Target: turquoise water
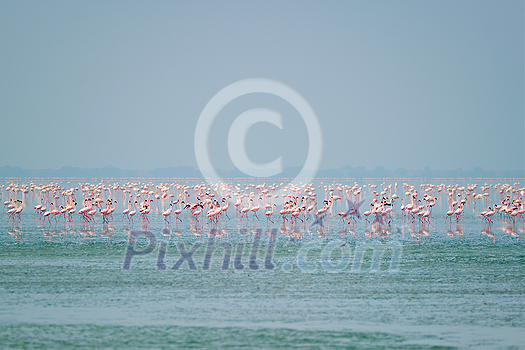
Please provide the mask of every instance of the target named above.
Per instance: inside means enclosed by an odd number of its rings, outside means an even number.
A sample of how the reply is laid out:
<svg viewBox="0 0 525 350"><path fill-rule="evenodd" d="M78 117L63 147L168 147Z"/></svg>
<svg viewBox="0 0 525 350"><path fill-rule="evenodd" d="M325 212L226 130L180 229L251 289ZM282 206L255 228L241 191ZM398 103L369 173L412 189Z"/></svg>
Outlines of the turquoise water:
<svg viewBox="0 0 525 350"><path fill-rule="evenodd" d="M165 224L159 208L150 214L150 224L142 224L138 219L130 225L116 213L108 225L98 218L92 223L81 223L77 215L71 223L62 221L47 223L36 217L28 203L20 221L10 221L5 213L0 221L0 343L3 348L351 348L525 348L525 254L522 243L525 222L522 218L513 223L497 216L491 226L482 223L479 214L469 206L460 222L444 223L445 205L439 204L430 223L422 226L397 212L389 226L377 227L363 220L343 226L336 215L328 217L323 228L310 226L311 220L285 225L268 223L263 219L239 220L230 208L231 221L223 217L219 224L197 223L186 215L180 216L184 222ZM129 269L123 269L132 231L136 238L135 252L152 247L151 253L131 256ZM186 253L197 248L177 269L172 269L181 257L181 243ZM155 237L154 245L142 232Z"/></svg>

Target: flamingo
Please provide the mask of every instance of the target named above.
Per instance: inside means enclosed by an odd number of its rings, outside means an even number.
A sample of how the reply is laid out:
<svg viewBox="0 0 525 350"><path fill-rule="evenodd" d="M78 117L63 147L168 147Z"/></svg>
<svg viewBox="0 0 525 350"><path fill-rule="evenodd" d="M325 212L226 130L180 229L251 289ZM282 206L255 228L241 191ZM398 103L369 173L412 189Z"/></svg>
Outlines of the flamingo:
<svg viewBox="0 0 525 350"><path fill-rule="evenodd" d="M128 204L127 208L123 210L122 214L123 216L122 215L122 220L120 221L123 221L124 217L128 216L126 217L128 218L128 222L130 221L129 212L130 214L131 206L131 200L128 200Z"/></svg>
<svg viewBox="0 0 525 350"><path fill-rule="evenodd" d="M288 206L287 208L286 203L283 203L283 207L279 212L279 213L283 219L283 224L286 220L286 216L288 213Z"/></svg>
<svg viewBox="0 0 525 350"><path fill-rule="evenodd" d="M339 222L340 223L342 222L340 221L346 218L346 212L339 212L337 215L340 217Z"/></svg>
<svg viewBox="0 0 525 350"><path fill-rule="evenodd" d="M56 201L53 208L53 211L52 209L51 213L55 219L56 222L57 220L56 216L59 214L60 214L60 210L58 208L58 204L57 206ZM56 197L55 199L57 199Z"/></svg>
<svg viewBox="0 0 525 350"><path fill-rule="evenodd" d="M454 215L454 207L455 205L453 204L446 213L445 224L447 219L451 219L450 220L451 223L452 215Z"/></svg>
<svg viewBox="0 0 525 350"><path fill-rule="evenodd" d="M486 216L488 220L488 221L492 223L491 217L496 213L495 209L490 209L490 208L489 206L489 210L486 215Z"/></svg>
<svg viewBox="0 0 525 350"><path fill-rule="evenodd" d="M463 213L464 205L465 204L461 203L458 208L454 213L456 217L456 221L459 222L460 215Z"/></svg>
<svg viewBox="0 0 525 350"><path fill-rule="evenodd" d="M133 210L129 212L129 216L131 219L131 221L133 221L133 217L135 216L137 212L136 207L138 203L136 200L134 203L134 210Z"/></svg>
<svg viewBox="0 0 525 350"><path fill-rule="evenodd" d="M368 210L368 211L363 212L364 217L365 215L365 219L368 223L369 222L368 217L372 214L372 210ZM373 206L372 202L370 205L371 206Z"/></svg>
<svg viewBox="0 0 525 350"><path fill-rule="evenodd" d="M258 205L256 206L254 206L249 210L253 212L252 220L255 216L259 220L258 216L256 214L257 212L260 208L260 197L258 197L257 203Z"/></svg>
<svg viewBox="0 0 525 350"><path fill-rule="evenodd" d="M147 221L149 222L148 216L147 216L150 212L152 207L150 203L154 201L152 200L147 200L145 199L143 203L143 206L140 211L141 213L141 217L143 221Z"/></svg>
<svg viewBox="0 0 525 350"><path fill-rule="evenodd" d="M273 207L276 207L276 204L274 203L272 204L271 204L269 208L266 209L265 215L267 219L267 223L269 224L270 220L273 224L274 223L271 219L271 215L272 217L274 210L273 212Z"/></svg>
<svg viewBox="0 0 525 350"><path fill-rule="evenodd" d="M198 203L196 206L196 209L193 210L192 213L198 223L198 216L201 214L204 207L202 205Z"/></svg>
<svg viewBox="0 0 525 350"><path fill-rule="evenodd" d="M70 221L70 223L73 219L73 215L76 211L76 204L78 204L74 201L71 202L73 203L69 206L70 208L68 210L68 221Z"/></svg>
<svg viewBox="0 0 525 350"><path fill-rule="evenodd" d="M17 207L15 211L15 216L19 219L17 220L21 221L21 213L23 210L23 204L21 200L18 200L18 202L19 206Z"/></svg>
<svg viewBox="0 0 525 350"><path fill-rule="evenodd" d="M66 207L60 206L60 214L58 215L62 215L64 219L65 222L66 219L66 215L68 211L67 206Z"/></svg>
<svg viewBox="0 0 525 350"><path fill-rule="evenodd" d="M43 200L41 197L40 203L41 204L39 204L34 207L35 211L35 215L36 214L39 212L40 212L41 209L43 205Z"/></svg>
<svg viewBox="0 0 525 350"><path fill-rule="evenodd" d="M296 206L297 207L293 208L290 209L291 213L290 212L291 216L292 222L296 222L297 220L298 219L302 221L303 221L299 216L301 212L301 208Z"/></svg>
<svg viewBox="0 0 525 350"><path fill-rule="evenodd" d="M214 202L216 203L212 203L211 207L207 212L207 216L210 220L211 221L215 221L216 222L218 216L222 211L221 207L217 201Z"/></svg>
<svg viewBox="0 0 525 350"><path fill-rule="evenodd" d="M14 217L16 213L17 208L16 207L16 203L18 203L18 201L15 201L13 205L7 212L9 214L8 221L11 219L13 219L14 222Z"/></svg>
<svg viewBox="0 0 525 350"><path fill-rule="evenodd" d="M242 208L241 211L242 215L241 216L241 221L245 213L246 215L246 219L248 216L247 212L251 209L253 204L253 200L251 199L250 198L249 205L250 206Z"/></svg>
<svg viewBox="0 0 525 350"><path fill-rule="evenodd" d="M102 215L103 219L103 223L105 223L109 222L107 216L109 215L108 212L110 208L110 199L106 200L106 208L100 210L100 212Z"/></svg>
<svg viewBox="0 0 525 350"><path fill-rule="evenodd" d="M112 219L112 213L115 211L116 207L115 209L115 204L118 202L115 200L110 199L110 206L108 210L108 217L109 215Z"/></svg>
<svg viewBox="0 0 525 350"><path fill-rule="evenodd" d="M90 209L88 210L86 214L89 221L94 220L94 216L96 213L98 205L98 203L95 199L95 205L92 205Z"/></svg>
<svg viewBox="0 0 525 350"><path fill-rule="evenodd" d="M173 203L174 202L170 201L169 208L162 213L162 214L164 217L164 222L165 220L168 224L169 223L168 219L170 216L172 212L172 209Z"/></svg>
<svg viewBox="0 0 525 350"><path fill-rule="evenodd" d="M239 196L234 204L234 207L238 210L236 211L241 212L242 200L243 199L242 195L240 196Z"/></svg>
<svg viewBox="0 0 525 350"><path fill-rule="evenodd" d="M14 208L12 206L10 207L8 206L12 204L12 198L11 198L8 200L4 201L4 211L6 210L6 206L9 210L10 209Z"/></svg>
<svg viewBox="0 0 525 350"><path fill-rule="evenodd" d="M78 213L80 215L82 215L82 219L85 221L86 221L90 218L87 217L87 212L91 209L90 206L90 201L88 200L84 200L84 207L79 210ZM43 208L45 208L44 206Z"/></svg>
<svg viewBox="0 0 525 350"><path fill-rule="evenodd" d="M44 218L44 222L46 217L47 218L49 223L51 223L50 219L51 211L52 210L46 210L43 215ZM53 205L53 203L50 203L50 205Z"/></svg>
<svg viewBox="0 0 525 350"><path fill-rule="evenodd" d="M321 216L327 212L327 211L331 206L331 200L329 201L324 201L323 208L319 209L316 214L316 216Z"/></svg>
<svg viewBox="0 0 525 350"><path fill-rule="evenodd" d="M180 208L175 210L175 211L172 212L176 215L176 220L178 220L182 222L182 221L179 217L179 216L182 212L184 210L183 205L185 203L184 201L180 201L179 204L180 204Z"/></svg>
<svg viewBox="0 0 525 350"><path fill-rule="evenodd" d="M230 195L228 195L227 199L223 199L224 202L225 200L225 204L221 207L222 212L224 212L226 216L229 220L229 217L227 213L229 206L230 202L229 204L229 199Z"/></svg>
<svg viewBox="0 0 525 350"><path fill-rule="evenodd" d="M487 210L481 212L480 215L483 217L482 222L485 221L487 221L489 224L493 222L492 221L490 218L493 214L494 216L495 211L492 211L492 208L489 206L487 209Z"/></svg>
<svg viewBox="0 0 525 350"><path fill-rule="evenodd" d="M311 202L313 203L311 204L307 207L307 212L310 218L311 211L312 213L315 210L316 206L316 200L312 198Z"/></svg>

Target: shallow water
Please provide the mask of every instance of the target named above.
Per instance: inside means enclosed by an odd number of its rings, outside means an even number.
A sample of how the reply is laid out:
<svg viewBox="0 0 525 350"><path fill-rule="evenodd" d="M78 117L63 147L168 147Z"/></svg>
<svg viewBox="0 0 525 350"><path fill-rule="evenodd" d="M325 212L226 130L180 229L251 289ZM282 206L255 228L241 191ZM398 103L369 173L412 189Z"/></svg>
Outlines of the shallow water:
<svg viewBox="0 0 525 350"><path fill-rule="evenodd" d="M7 348L224 348L426 348L430 347L489 348L525 348L525 254L522 243L525 221L519 218L515 223L497 217L492 225L483 224L477 211L468 206L460 222L445 223L443 202L437 206L430 223L422 225L396 212L390 225L377 226L362 220L348 225L339 223L336 214L326 220L323 228L310 226L311 220L294 224L266 223L265 219L240 220L230 208L231 221L223 217L219 224L197 223L186 215L181 216L183 222L166 224L157 210L145 225L138 220L130 225L117 214L107 225L99 218L93 223L81 223L77 215L72 222L45 222L33 213L28 202L20 221L10 221L5 213L0 221L0 298L0 344ZM130 256L129 270L124 268L130 240L136 235L136 253L151 247L151 253ZM194 248L194 253L180 264L181 248L188 254Z"/></svg>

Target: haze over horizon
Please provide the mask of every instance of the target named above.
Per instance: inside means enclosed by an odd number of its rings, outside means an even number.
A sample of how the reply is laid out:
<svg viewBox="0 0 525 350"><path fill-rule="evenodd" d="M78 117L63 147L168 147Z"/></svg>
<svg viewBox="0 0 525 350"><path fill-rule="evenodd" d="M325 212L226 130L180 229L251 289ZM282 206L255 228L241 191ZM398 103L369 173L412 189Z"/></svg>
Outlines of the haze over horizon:
<svg viewBox="0 0 525 350"><path fill-rule="evenodd" d="M427 168L414 170L401 168L395 169L388 169L381 167L370 169L363 167L355 167L347 166L337 169L320 169L316 173L317 180L327 178L352 178L357 180L366 178L415 179L494 179L514 181L525 178L522 171L494 170L487 170L479 168L467 169L438 170ZM191 167L178 167L158 168L146 170L128 170L108 166L100 168L79 168L67 166L57 169L22 169L18 167L0 166L0 177L8 181L15 178L120 178L191 178L209 181L214 179L206 178L198 169ZM258 182L275 182L285 178L296 178L300 171L300 167L289 167L272 177L252 177L237 169L227 171L219 169L217 170L222 179L243 178L250 178ZM299 177L299 181L305 181L304 177ZM310 180L316 182L314 178Z"/></svg>
<svg viewBox="0 0 525 350"><path fill-rule="evenodd" d="M237 81L254 77L279 80L299 92L316 111L323 131L323 154L320 170L354 167L419 170L427 167L432 170L477 169L525 172L524 63L524 1L390 2L255 2L230 1L225 3L112 1L70 2L1 1L0 6L0 112L1 117L0 144L3 150L0 165L28 169L58 169L62 167L97 168L111 166L127 170L145 170L183 166L197 168L194 149L196 123L205 106L220 90ZM235 168L228 154L228 133L235 118L250 108L271 108L283 114L283 129L267 123L256 123L248 130L246 148L253 162L265 163L283 155L285 168L303 167L309 147L306 127L297 110L279 97L261 93L242 96L229 103L214 121L209 141L210 156L216 168L231 171Z"/></svg>

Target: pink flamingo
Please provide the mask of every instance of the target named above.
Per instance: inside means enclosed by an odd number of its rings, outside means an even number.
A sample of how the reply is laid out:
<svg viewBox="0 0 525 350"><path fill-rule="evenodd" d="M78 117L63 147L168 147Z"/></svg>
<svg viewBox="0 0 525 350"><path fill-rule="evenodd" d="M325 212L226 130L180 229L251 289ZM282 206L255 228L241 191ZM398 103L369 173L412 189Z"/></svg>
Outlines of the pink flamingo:
<svg viewBox="0 0 525 350"><path fill-rule="evenodd" d="M17 217L20 222L21 220L21 213L23 210L23 204L21 200L18 200L19 205L20 206L16 208L15 214Z"/></svg>
<svg viewBox="0 0 525 350"><path fill-rule="evenodd" d="M174 213L176 216L176 220L178 220L182 222L182 221L179 217L179 216L182 212L184 210L183 205L185 203L184 201L180 201L179 204L180 204L180 208L175 210Z"/></svg>
<svg viewBox="0 0 525 350"><path fill-rule="evenodd" d="M89 219L89 217L87 217L87 212L91 209L90 200L84 200L84 207L79 210L78 213L78 214L82 216L82 218L84 221L88 221Z"/></svg>
<svg viewBox="0 0 525 350"><path fill-rule="evenodd" d="M308 217L310 217L310 214L314 211L316 207L315 208L316 204L316 200L313 198L310 199L311 203L307 208Z"/></svg>
<svg viewBox="0 0 525 350"><path fill-rule="evenodd" d="M170 222L167 220L170 216L172 212L172 210L173 202L170 202L169 206L170 207L161 214L164 216L164 220L168 223Z"/></svg>
<svg viewBox="0 0 525 350"><path fill-rule="evenodd" d="M112 219L112 214L115 210L115 204L117 203L116 199L115 201L111 199L110 200L110 206L108 210L108 214Z"/></svg>
<svg viewBox="0 0 525 350"><path fill-rule="evenodd" d="M452 215L454 215L454 206L453 204L449 211L446 212L445 224L447 219L451 219L450 220L451 223Z"/></svg>
<svg viewBox="0 0 525 350"><path fill-rule="evenodd" d="M337 215L340 217L339 222L340 224L342 220L346 218L346 212L339 212ZM344 221L343 222L344 224Z"/></svg>
<svg viewBox="0 0 525 350"><path fill-rule="evenodd" d="M260 197L258 197L257 204L257 206L253 206L250 210L253 214L252 218L253 220L253 217L257 217L258 221L259 220L258 216L256 214L257 212L260 208Z"/></svg>
<svg viewBox="0 0 525 350"><path fill-rule="evenodd" d="M9 214L8 221L12 218L14 222L15 213L16 215L16 209L17 211L16 205L18 202L18 200L14 200L16 201L14 202L12 208L11 208L6 212Z"/></svg>
<svg viewBox="0 0 525 350"><path fill-rule="evenodd" d="M302 221L303 221L299 216L301 212L301 208L296 206L295 208L291 209L291 218L293 222L296 222L297 220L298 219Z"/></svg>
<svg viewBox="0 0 525 350"><path fill-rule="evenodd" d="M138 204L138 203L136 200L133 207L135 209L129 212L129 216L131 219L131 221L133 221L133 217L136 215L137 211L136 207Z"/></svg>
<svg viewBox="0 0 525 350"><path fill-rule="evenodd" d="M368 210L368 211L363 212L364 217L365 215L365 219L368 223L369 222L368 217L372 214L372 210ZM370 206L373 206L373 203L371 203Z"/></svg>
<svg viewBox="0 0 525 350"><path fill-rule="evenodd" d="M66 207L61 206L60 209L60 215L63 216L65 222L66 219L66 215L68 210L66 205Z"/></svg>
<svg viewBox="0 0 525 350"><path fill-rule="evenodd" d="M191 211L193 215L197 222L199 221L198 218L199 215L201 214L204 207L200 204L199 203L196 205L196 209L195 209L192 211Z"/></svg>
<svg viewBox="0 0 525 350"><path fill-rule="evenodd" d="M102 215L103 219L103 223L107 223L108 221L108 217L107 219L109 209L110 209L110 199L106 200L106 208L100 210L100 212Z"/></svg>
<svg viewBox="0 0 525 350"><path fill-rule="evenodd" d="M148 216L147 216L150 212L152 207L150 203L154 201L152 200L144 200L142 208L140 210L141 215L141 219L144 221L148 221L149 222Z"/></svg>
<svg viewBox="0 0 525 350"><path fill-rule="evenodd" d="M45 222L45 218L47 218L49 223L51 223L51 219L50 221L51 215L51 210L46 210L48 211L45 211L43 215L44 219ZM53 203L50 203L50 205L53 205Z"/></svg>
<svg viewBox="0 0 525 350"><path fill-rule="evenodd" d="M130 219L129 214L131 210L131 200L128 200L128 204L127 208L123 210L122 214L123 216L122 215L122 220L120 221L123 221L124 217L125 217L127 216L128 220L129 223Z"/></svg>
<svg viewBox="0 0 525 350"><path fill-rule="evenodd" d="M267 223L269 224L270 220L273 224L274 223L271 219L272 214L273 216L274 210L273 212L273 207L276 207L276 204L274 203L270 205L270 206L265 213L265 215L267 219Z"/></svg>
<svg viewBox="0 0 525 350"><path fill-rule="evenodd" d="M245 214L246 214L246 218L248 218L248 216L247 212L251 209L253 204L253 200L251 199L250 198L249 205L250 206L242 208L241 211L242 215L241 216L241 221L244 215Z"/></svg>
<svg viewBox="0 0 525 350"><path fill-rule="evenodd" d="M74 201L71 202L73 203L69 206L70 208L68 210L68 221L73 221L73 215L76 211L76 204L78 204Z"/></svg>
<svg viewBox="0 0 525 350"><path fill-rule="evenodd" d="M35 211L35 213L36 215L39 211L40 212L41 209L43 205L43 198L40 199L40 204L39 204L34 207Z"/></svg>
<svg viewBox="0 0 525 350"><path fill-rule="evenodd" d="M97 204L91 206L91 207L87 212L86 214L89 221L93 221L94 219L94 215L96 214L98 205L98 202L94 202Z"/></svg>
<svg viewBox="0 0 525 350"><path fill-rule="evenodd" d="M243 195L239 196L234 204L234 206L240 214L241 210L242 202L243 196L241 196Z"/></svg>
<svg viewBox="0 0 525 350"><path fill-rule="evenodd" d="M461 203L457 210L454 213L456 217L456 221L459 222L460 215L463 213L464 208L464 204L462 203Z"/></svg>
<svg viewBox="0 0 525 350"><path fill-rule="evenodd" d="M60 209L59 211L58 206L55 202L52 212L51 210L51 213L55 219L56 222L57 220L56 216L60 214ZM57 199L56 196L55 199Z"/></svg>
<svg viewBox="0 0 525 350"><path fill-rule="evenodd" d="M226 216L229 220L229 217L227 213L229 206L230 202L229 204L229 199L227 199L231 196L229 195L228 194L228 198L223 198L223 201L225 201L224 205L221 208L222 212L224 212Z"/></svg>
<svg viewBox="0 0 525 350"><path fill-rule="evenodd" d="M209 221L213 221L217 222L218 218L218 213L219 215L222 211L221 207L220 206L216 200L215 202L215 206L213 203L210 210L208 210L207 215L207 217L211 220Z"/></svg>

